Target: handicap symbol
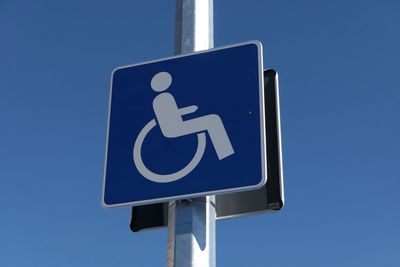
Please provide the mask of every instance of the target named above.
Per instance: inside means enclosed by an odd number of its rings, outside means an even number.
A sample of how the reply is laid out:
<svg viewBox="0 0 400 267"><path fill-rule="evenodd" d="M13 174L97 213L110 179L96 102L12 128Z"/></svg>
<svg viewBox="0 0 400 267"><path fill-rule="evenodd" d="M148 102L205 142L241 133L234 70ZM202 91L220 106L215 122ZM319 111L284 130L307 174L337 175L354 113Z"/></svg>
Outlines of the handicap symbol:
<svg viewBox="0 0 400 267"><path fill-rule="evenodd" d="M188 120L183 120L183 116L187 114L193 113L199 108L194 105L182 108L178 108L177 104L173 95L164 91L168 89L172 82L172 76L167 72L159 72L151 79L151 88L155 91L160 93L153 99L153 108L156 118L147 123L140 132L134 144L133 155L135 165L140 174L149 180L159 183L164 183L176 181L184 177L194 170L201 160L205 151L206 143L206 138L205 133L208 133L217 155L218 159L221 160L233 154L234 150L221 119L218 115L214 114L207 115ZM142 145L146 136L153 128L157 126L157 121L163 135L167 138L174 138L196 133L198 142L196 151L191 161L182 169L174 173L168 174L158 174L148 169L143 162L141 155Z"/></svg>

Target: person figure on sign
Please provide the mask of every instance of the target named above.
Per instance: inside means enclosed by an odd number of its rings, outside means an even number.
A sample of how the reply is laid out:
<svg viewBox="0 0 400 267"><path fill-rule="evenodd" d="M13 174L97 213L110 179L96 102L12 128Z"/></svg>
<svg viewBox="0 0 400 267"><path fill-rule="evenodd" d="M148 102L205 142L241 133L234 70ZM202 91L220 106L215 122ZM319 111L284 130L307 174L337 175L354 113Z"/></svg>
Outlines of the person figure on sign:
<svg viewBox="0 0 400 267"><path fill-rule="evenodd" d="M165 91L169 88L172 82L172 76L167 72L159 72L151 79L151 88L160 94L155 97L153 101L153 109L163 135L168 138L173 138L187 135L206 131L209 135L219 160L221 160L235 153L221 119L218 115L212 114L188 120L183 120L181 116L188 114L193 113L199 108L194 105L182 108L178 108L177 104L173 95Z"/></svg>

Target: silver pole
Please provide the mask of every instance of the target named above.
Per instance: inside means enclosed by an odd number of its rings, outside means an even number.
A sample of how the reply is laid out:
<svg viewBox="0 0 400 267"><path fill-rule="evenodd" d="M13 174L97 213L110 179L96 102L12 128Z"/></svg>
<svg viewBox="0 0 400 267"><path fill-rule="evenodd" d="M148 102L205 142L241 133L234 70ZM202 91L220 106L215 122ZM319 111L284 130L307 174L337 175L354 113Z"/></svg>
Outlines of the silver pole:
<svg viewBox="0 0 400 267"><path fill-rule="evenodd" d="M167 263L167 267L215 267L216 263L215 250L216 245L215 238L215 196L209 196L205 197L169 202L168 223L168 240ZM183 54L208 49L213 47L213 0L176 0L175 54Z"/></svg>

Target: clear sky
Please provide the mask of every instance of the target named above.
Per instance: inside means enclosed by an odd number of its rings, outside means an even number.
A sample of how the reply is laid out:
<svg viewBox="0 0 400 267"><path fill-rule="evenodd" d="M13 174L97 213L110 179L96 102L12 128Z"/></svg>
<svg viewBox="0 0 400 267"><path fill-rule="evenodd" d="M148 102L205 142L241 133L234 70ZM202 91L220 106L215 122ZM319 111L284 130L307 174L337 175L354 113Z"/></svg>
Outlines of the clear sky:
<svg viewBox="0 0 400 267"><path fill-rule="evenodd" d="M395 0L372 1L368 0L324 1L215 0L215 47L253 39L261 41L264 47L264 66L274 68L280 73L281 107L286 205L282 212L217 222L217 266L316 266L400 267L400 140L400 3ZM106 133L110 75L115 67L169 56L173 54L175 0L157 1L98 0L94 1L0 0L0 266L165 266L167 237L166 229L134 234L129 231L130 208L106 210L100 206Z"/></svg>

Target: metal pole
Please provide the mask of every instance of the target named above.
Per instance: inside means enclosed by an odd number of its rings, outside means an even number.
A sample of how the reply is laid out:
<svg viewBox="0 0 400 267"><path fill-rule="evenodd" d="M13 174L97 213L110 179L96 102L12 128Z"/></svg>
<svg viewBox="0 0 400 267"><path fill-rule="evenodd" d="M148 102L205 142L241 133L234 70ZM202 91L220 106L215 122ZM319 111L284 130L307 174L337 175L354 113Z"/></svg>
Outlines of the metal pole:
<svg viewBox="0 0 400 267"><path fill-rule="evenodd" d="M215 267L216 263L215 250L216 245L215 240L215 196L209 196L205 197L169 202L168 221L168 240L167 263L167 267ZM176 0L176 7L175 36L175 54L183 54L208 49L213 47L213 0Z"/></svg>

